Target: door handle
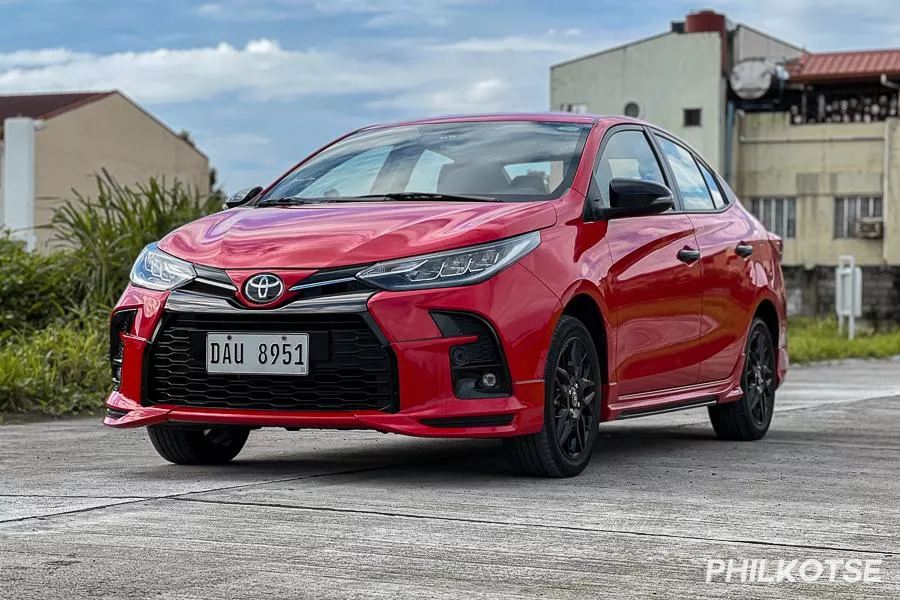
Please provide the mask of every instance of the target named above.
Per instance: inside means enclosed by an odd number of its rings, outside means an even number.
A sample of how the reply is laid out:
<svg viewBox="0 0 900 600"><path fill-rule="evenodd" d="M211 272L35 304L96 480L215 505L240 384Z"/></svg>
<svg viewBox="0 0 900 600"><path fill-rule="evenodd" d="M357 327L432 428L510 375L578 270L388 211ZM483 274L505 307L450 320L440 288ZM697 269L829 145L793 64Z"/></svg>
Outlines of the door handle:
<svg viewBox="0 0 900 600"><path fill-rule="evenodd" d="M743 258L749 257L753 252L753 248L750 244L740 243L735 247L735 251L737 255Z"/></svg>
<svg viewBox="0 0 900 600"><path fill-rule="evenodd" d="M695 262L700 259L701 255L700 251L690 248L685 247L677 253L677 258L681 261L687 264L691 264Z"/></svg>

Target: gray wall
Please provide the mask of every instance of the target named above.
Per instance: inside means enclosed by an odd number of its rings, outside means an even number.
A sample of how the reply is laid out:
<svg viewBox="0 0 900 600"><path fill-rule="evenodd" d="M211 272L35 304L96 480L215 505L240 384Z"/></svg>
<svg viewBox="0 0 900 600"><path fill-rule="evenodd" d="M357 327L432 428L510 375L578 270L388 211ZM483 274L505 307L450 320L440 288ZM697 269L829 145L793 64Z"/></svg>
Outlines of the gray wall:
<svg viewBox="0 0 900 600"><path fill-rule="evenodd" d="M834 267L818 267L810 269L788 266L783 268L786 285L788 289L789 315L818 316L834 315L835 305L835 278ZM863 267L862 318L873 321L900 321L900 267L883 267Z"/></svg>
<svg viewBox="0 0 900 600"><path fill-rule="evenodd" d="M735 63L748 58L756 58L765 57L793 59L807 53L803 49L771 37L744 25L738 25L734 33L733 59Z"/></svg>

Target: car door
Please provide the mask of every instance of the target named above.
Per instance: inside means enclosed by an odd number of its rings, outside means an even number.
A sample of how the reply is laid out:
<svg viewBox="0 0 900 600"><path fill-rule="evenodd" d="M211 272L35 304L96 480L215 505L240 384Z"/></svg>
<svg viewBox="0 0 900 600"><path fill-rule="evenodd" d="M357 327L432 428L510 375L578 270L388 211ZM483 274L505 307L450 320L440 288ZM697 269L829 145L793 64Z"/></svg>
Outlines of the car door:
<svg viewBox="0 0 900 600"><path fill-rule="evenodd" d="M616 356L611 375L618 386L619 400L628 402L626 396L691 385L698 382L700 364L695 355L699 341L702 291L699 267L691 257L697 246L689 216L677 211L662 214L609 220L606 236L612 261L604 286L609 306L614 307L616 326ZM591 194L608 207L609 181L614 177L629 177L669 184L658 157L643 127L614 129L605 139L595 167Z"/></svg>
<svg viewBox="0 0 900 600"><path fill-rule="evenodd" d="M656 134L656 140L672 171L683 200L684 210L692 222L701 255L700 264L703 282L702 318L698 353L701 363L699 382L707 383L726 379L732 374L743 348L744 337L753 309L755 289L751 272L754 252L759 256L752 223L738 210L729 210L731 200L711 169L691 151L676 141Z"/></svg>

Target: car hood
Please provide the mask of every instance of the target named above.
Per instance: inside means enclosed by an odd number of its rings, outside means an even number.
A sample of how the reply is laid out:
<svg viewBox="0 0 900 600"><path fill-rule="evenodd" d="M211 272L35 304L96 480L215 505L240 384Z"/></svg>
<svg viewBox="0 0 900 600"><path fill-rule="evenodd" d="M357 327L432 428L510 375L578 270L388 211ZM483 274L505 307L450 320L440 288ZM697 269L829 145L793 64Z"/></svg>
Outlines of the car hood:
<svg viewBox="0 0 900 600"><path fill-rule="evenodd" d="M264 269L321 268L357 265L463 247L495 240L551 226L556 222L556 214L550 202L519 203L407 202L364 202L257 208L237 208L210 215L179 228L160 241L159 247L167 253L198 264L226 269Z"/></svg>

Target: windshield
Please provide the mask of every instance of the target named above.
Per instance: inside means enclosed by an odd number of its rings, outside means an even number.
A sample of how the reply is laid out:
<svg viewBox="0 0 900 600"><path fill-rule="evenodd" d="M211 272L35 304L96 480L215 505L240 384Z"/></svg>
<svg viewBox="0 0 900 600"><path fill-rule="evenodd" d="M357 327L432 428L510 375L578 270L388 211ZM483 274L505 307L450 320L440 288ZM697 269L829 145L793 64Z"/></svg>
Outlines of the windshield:
<svg viewBox="0 0 900 600"><path fill-rule="evenodd" d="M514 122L460 122L406 126L360 132L333 145L307 161L283 179L260 200L288 198L306 199L349 198L387 194L412 193L473 196L487 196L505 201L536 201L559 197L571 184L591 125L587 124L518 121Z"/></svg>

